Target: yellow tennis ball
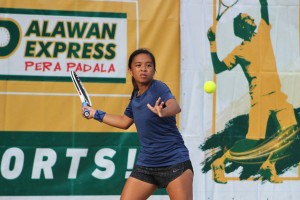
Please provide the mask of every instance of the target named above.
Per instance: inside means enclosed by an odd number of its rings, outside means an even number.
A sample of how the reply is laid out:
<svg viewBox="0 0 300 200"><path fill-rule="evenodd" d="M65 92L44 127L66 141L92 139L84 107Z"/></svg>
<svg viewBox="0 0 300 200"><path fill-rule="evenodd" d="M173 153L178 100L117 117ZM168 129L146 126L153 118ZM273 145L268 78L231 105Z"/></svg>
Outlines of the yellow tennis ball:
<svg viewBox="0 0 300 200"><path fill-rule="evenodd" d="M216 89L216 85L214 81L206 81L204 85L204 91L207 93L214 93Z"/></svg>

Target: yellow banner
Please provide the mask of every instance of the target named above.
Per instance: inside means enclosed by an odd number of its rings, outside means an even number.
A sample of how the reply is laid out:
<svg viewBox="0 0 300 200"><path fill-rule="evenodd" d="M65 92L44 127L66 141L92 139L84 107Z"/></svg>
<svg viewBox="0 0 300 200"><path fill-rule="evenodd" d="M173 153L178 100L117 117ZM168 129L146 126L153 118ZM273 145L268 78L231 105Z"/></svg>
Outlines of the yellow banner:
<svg viewBox="0 0 300 200"><path fill-rule="evenodd" d="M124 1L88 1L84 0L50 1L35 0L27 2L18 0L16 1L0 1L0 17L2 29L1 35L8 37L7 41L12 41L14 35L6 32L4 22L12 21L19 25L20 35L20 43L15 45L17 50L13 51L5 56L0 57L0 62L8 66L6 70L2 69L0 77L0 130L5 131L71 131L94 132L117 132L121 130L97 123L97 121L89 122L81 116L81 102L67 72L73 69L77 70L78 75L86 78L93 77L97 78L97 74L85 73L83 64L78 67L79 63L87 62L86 67L99 72L98 76L103 77L104 70L109 81L82 81L90 96L94 108L98 108L109 113L122 114L128 104L132 88L131 79L127 71L127 59L132 51L141 47L150 49L156 57L157 63L157 73L155 78L167 82L175 96L179 101L179 76L180 70L179 66L180 58L179 9L180 1L166 0L162 1L158 0L149 1L145 0L137 1L132 0ZM70 36L69 24L76 25L76 21L82 29L85 23L90 28L84 38L79 37L63 40L63 36ZM109 55L114 55L113 60L105 60L94 48L97 43L102 44L106 47L112 44L111 48L101 49ZM115 71L119 69L125 71L115 77L109 71L112 62ZM97 35L97 30L102 30L106 27L107 38L101 38L101 34ZM60 50L79 47L81 54ZM96 68L95 55L103 62L104 66ZM74 64L73 68L64 68L69 62ZM133 125L128 131L132 132L136 130ZM0 48L11 43L5 41ZM109 34L116 37L112 42ZM54 71L55 67L59 71L60 66L63 72ZM123 78L125 81L115 81ZM95 52L89 54L84 52ZM95 63L91 63L93 59Z"/></svg>

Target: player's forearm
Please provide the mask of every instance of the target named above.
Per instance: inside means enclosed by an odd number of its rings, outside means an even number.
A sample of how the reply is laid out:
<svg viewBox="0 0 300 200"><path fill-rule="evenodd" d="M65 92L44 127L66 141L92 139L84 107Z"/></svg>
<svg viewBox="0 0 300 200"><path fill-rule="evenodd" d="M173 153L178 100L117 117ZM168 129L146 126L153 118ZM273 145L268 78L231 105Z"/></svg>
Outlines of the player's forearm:
<svg viewBox="0 0 300 200"><path fill-rule="evenodd" d="M259 0L261 5L267 5L267 3L268 5L267 0Z"/></svg>
<svg viewBox="0 0 300 200"><path fill-rule="evenodd" d="M179 113L181 112L181 111L180 107L176 107L172 106L171 107L167 107L163 109L163 116L161 117L167 117L174 116Z"/></svg>
<svg viewBox="0 0 300 200"><path fill-rule="evenodd" d="M127 129L131 126L133 122L129 120L125 116L109 114L105 114L105 116L103 118L102 122L108 125L118 128L123 129Z"/></svg>
<svg viewBox="0 0 300 200"><path fill-rule="evenodd" d="M211 57L213 65L214 71L217 75L218 74L222 72L227 70L227 68L224 63L220 61L216 52L211 52Z"/></svg>
<svg viewBox="0 0 300 200"><path fill-rule="evenodd" d="M261 8L261 17L268 25L269 23L269 18L268 9L268 5L267 0L260 0Z"/></svg>
<svg viewBox="0 0 300 200"><path fill-rule="evenodd" d="M176 101L175 99L171 99L166 103L166 107L162 109L163 117L167 117L174 116L179 113L181 112L181 108L180 107Z"/></svg>
<svg viewBox="0 0 300 200"><path fill-rule="evenodd" d="M97 109L97 110L90 107L85 107L90 111L90 115L91 114L89 118L93 118L98 121L114 127L122 129L128 129L133 123L133 119L130 118L124 115L117 115L109 114L101 110Z"/></svg>
<svg viewBox="0 0 300 200"><path fill-rule="evenodd" d="M216 74L220 73L226 70L226 68L222 67L222 63L219 59L217 53L217 48L216 41L214 40L210 40L210 47L211 57L213 65L214 71Z"/></svg>

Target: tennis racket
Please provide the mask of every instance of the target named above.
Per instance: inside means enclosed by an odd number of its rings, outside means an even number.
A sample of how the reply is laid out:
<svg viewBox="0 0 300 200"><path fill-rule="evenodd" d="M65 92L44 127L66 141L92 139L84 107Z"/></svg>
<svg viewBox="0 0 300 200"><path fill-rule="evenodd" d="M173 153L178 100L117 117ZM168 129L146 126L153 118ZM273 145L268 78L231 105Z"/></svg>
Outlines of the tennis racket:
<svg viewBox="0 0 300 200"><path fill-rule="evenodd" d="M83 107L86 106L92 106L92 103L87 92L75 71L72 71L70 72L71 78L76 89L80 98ZM88 109L84 109L84 115L87 119L89 117L90 113Z"/></svg>
<svg viewBox="0 0 300 200"><path fill-rule="evenodd" d="M239 0L219 0L218 7L218 13L216 17L216 21L219 21L222 16L231 8L236 4L237 4Z"/></svg>

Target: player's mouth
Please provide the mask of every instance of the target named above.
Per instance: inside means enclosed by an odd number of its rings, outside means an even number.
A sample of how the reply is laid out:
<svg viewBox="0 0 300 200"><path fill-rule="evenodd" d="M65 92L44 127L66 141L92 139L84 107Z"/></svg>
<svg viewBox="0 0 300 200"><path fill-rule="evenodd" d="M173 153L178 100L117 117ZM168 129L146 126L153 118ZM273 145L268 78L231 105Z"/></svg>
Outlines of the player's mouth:
<svg viewBox="0 0 300 200"><path fill-rule="evenodd" d="M140 77L143 78L147 78L149 76L146 74L140 74Z"/></svg>

